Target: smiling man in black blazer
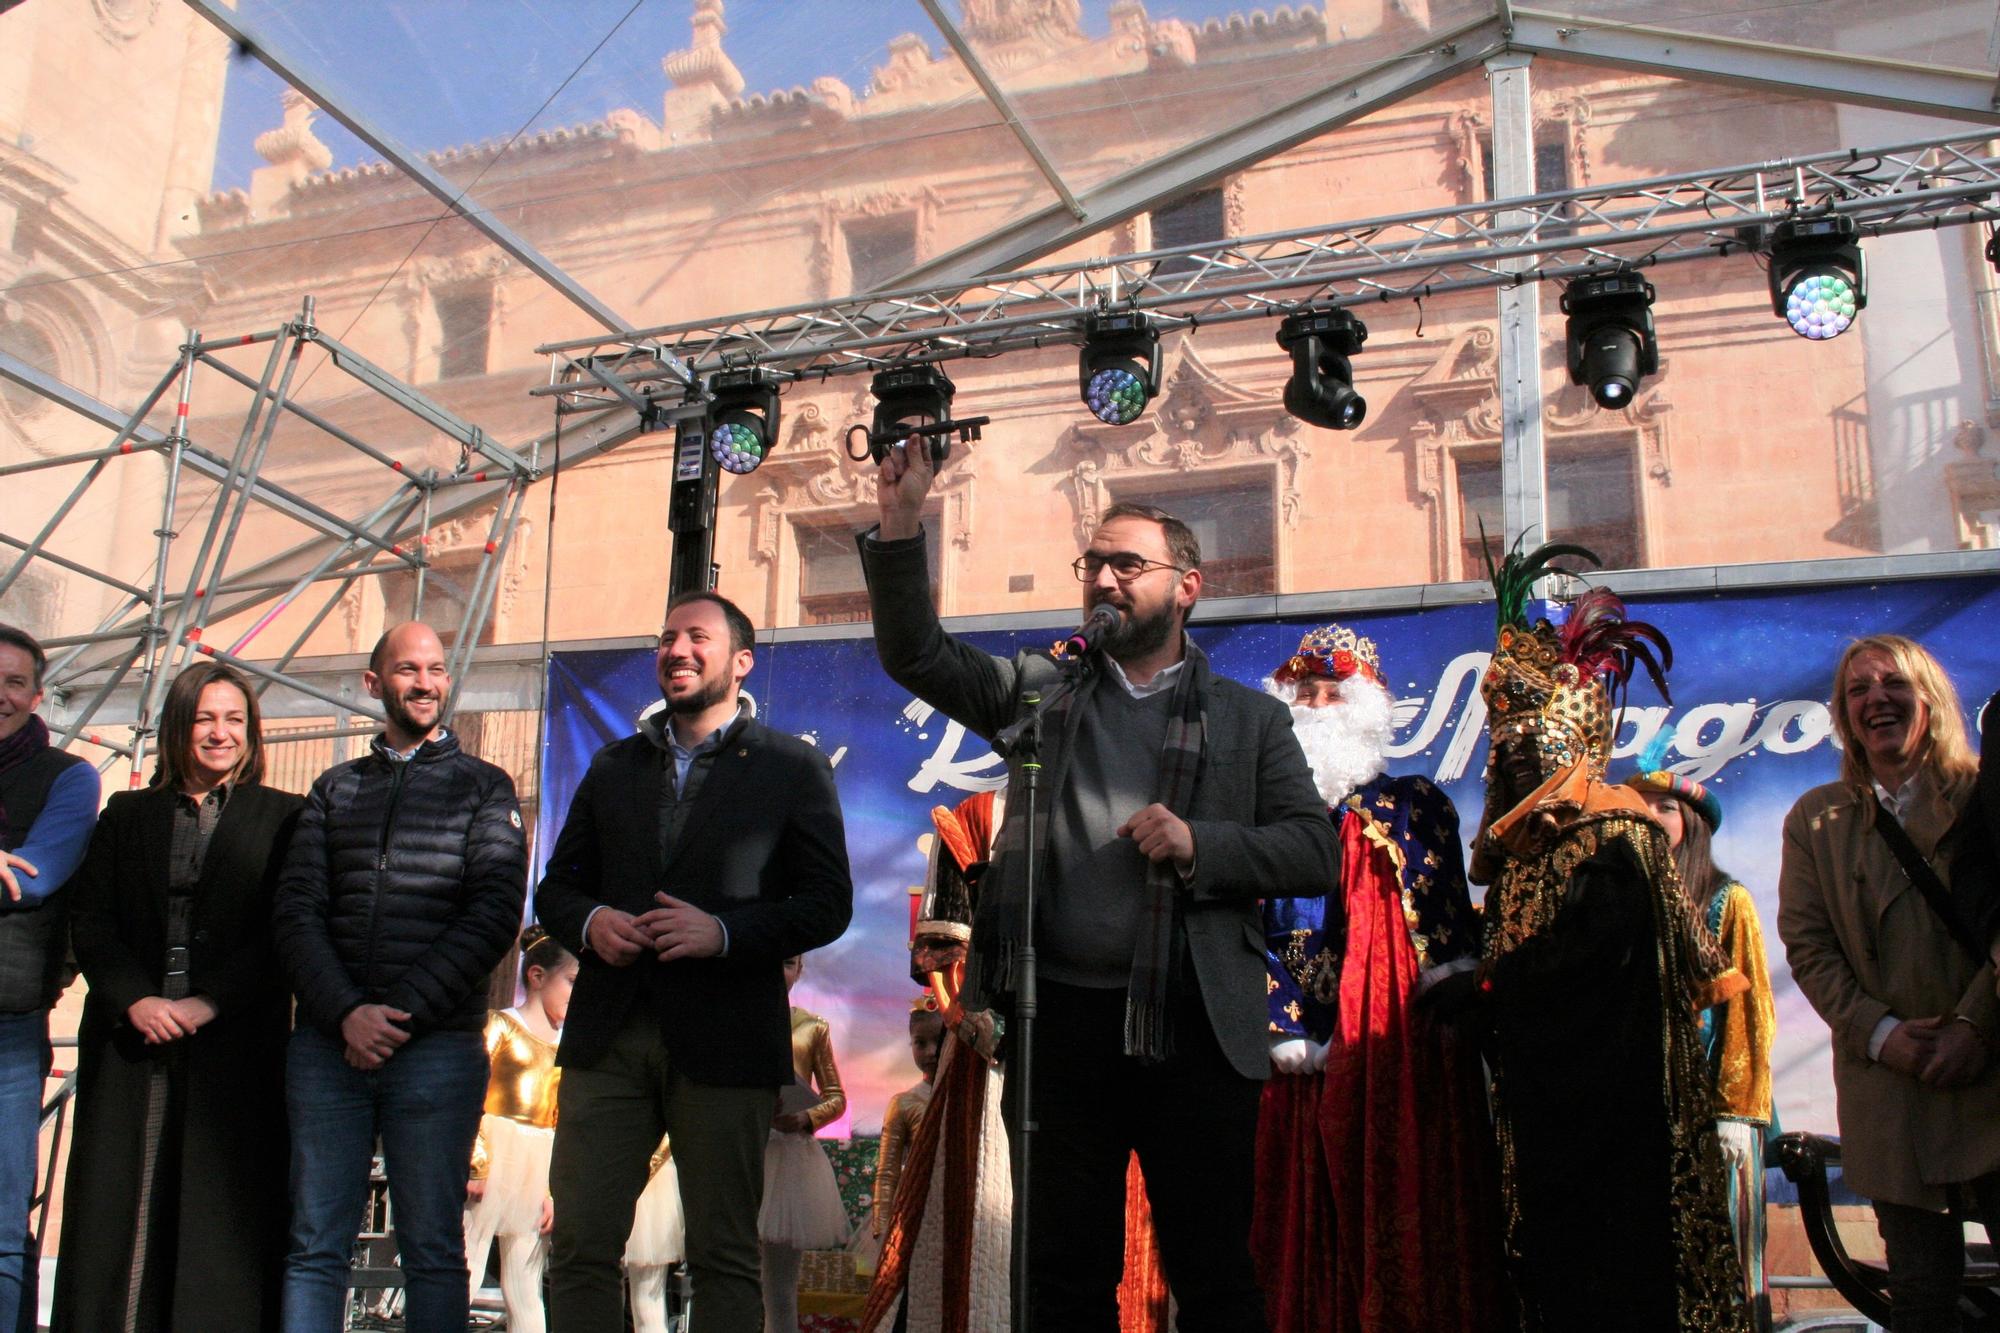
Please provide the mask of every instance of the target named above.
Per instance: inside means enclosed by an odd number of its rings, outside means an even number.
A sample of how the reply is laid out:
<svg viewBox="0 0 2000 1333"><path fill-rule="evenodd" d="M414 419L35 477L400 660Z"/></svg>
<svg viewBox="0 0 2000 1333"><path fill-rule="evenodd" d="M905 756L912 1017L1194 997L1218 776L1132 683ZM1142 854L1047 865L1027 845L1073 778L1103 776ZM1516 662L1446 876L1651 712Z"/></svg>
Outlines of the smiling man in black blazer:
<svg viewBox="0 0 2000 1333"><path fill-rule="evenodd" d="M665 708L643 719L638 733L600 749L575 794L536 896L537 917L582 960L560 1045L559 1118L551 1172L555 1222L551 1256L553 1327L561 1333L622 1327L620 1262L652 1154L663 1133L670 1135L686 1214L688 1262L695 1295L693 1333L754 1333L763 1326L757 1221L762 1195L764 1150L781 1085L793 1082L783 960L838 939L850 920L852 891L841 815L830 764L815 748L755 721L739 690L753 663L753 627L740 609L717 593L692 592L673 599L655 657Z"/></svg>

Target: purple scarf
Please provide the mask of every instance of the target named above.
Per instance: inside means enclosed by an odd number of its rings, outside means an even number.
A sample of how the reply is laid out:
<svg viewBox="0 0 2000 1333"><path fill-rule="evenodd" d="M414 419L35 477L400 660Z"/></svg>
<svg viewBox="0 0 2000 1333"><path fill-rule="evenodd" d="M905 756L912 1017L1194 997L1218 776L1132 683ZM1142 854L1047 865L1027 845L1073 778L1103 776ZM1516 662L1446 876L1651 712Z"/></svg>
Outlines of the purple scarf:
<svg viewBox="0 0 2000 1333"><path fill-rule="evenodd" d="M0 741L0 777L27 762L48 746L51 735L47 724L39 715L31 715L24 727ZM0 800L0 829L7 825L4 801Z"/></svg>

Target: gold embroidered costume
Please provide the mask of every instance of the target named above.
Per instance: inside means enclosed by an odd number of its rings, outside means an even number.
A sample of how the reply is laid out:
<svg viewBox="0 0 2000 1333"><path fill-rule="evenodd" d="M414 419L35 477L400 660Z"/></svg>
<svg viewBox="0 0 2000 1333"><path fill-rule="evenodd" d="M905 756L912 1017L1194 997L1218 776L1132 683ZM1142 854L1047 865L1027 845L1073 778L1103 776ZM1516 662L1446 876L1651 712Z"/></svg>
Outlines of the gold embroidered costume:
<svg viewBox="0 0 2000 1333"><path fill-rule="evenodd" d="M1622 1328L1738 1333L1751 1327L1728 1219L1709 1073L1695 1023L1698 1010L1743 991L1744 978L1728 968L1682 891L1665 833L1636 792L1603 783L1613 730L1608 681L1623 683L1643 663L1659 684L1672 655L1659 631L1626 619L1622 602L1604 589L1590 589L1572 603L1562 629L1525 618L1527 592L1559 547L1511 555L1494 578L1502 618L1499 642L1481 687L1490 711L1496 771L1514 773L1529 755L1541 784L1507 808L1508 781L1492 780L1472 877L1490 880L1485 947L1474 985L1481 1015L1490 1025L1494 1107L1501 1150L1508 1247L1525 1324L1529 1329L1587 1327L1609 1318Z"/></svg>

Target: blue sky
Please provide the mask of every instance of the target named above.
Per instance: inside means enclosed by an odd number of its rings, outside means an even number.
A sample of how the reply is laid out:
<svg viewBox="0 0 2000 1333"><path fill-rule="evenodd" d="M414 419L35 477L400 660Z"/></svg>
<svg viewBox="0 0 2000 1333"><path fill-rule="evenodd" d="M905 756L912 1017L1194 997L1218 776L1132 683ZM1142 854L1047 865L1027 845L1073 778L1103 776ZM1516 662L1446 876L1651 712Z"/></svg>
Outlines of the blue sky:
<svg viewBox="0 0 2000 1333"><path fill-rule="evenodd" d="M628 106L657 121L667 80L660 63L665 54L689 46L692 0L404 0L240 0L239 20L286 56L327 81L328 89L409 147L427 151L509 136L531 121L535 131L593 120ZM727 0L725 48L746 79L746 93L790 88L830 73L861 93L893 36L919 32L937 53L945 45L916 0ZM252 148L256 135L279 124L282 82L255 59L239 58L231 65L215 179L216 189L247 186L250 172L263 163ZM1221 15L1256 6L1237 0L1150 0L1153 17ZM368 149L323 117L317 131L343 168L373 158ZM1085 31L1106 32L1109 0L1084 0ZM539 116L536 110L560 87L561 92Z"/></svg>

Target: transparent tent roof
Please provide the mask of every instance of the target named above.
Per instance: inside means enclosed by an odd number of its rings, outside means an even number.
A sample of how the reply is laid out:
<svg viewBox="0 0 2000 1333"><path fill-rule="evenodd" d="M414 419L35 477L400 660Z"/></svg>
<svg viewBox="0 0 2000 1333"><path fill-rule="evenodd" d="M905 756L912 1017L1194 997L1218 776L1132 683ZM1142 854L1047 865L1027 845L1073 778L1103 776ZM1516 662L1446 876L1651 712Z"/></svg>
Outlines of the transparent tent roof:
<svg viewBox="0 0 2000 1333"><path fill-rule="evenodd" d="M407 271L463 225L494 239L543 285L535 343L738 309L725 285L681 291L682 308L661 310L642 291L609 290L606 265L545 253L583 211L602 215L621 206L578 164L648 155L653 192L699 182L683 211L710 240L796 208L800 194L865 174L884 158L934 163L940 175L973 158L992 184L973 215L945 219L926 255L830 275L826 297L897 281L936 282L1025 266L1213 176L1395 103L1508 48L1666 73L1756 82L1815 98L1862 101L1992 124L2000 13L1996 0L1774 3L1763 0L1573 0L1538 9L1472 0L1356 0L1245 11L1236 0L868 0L829 22L822 0L353 0L190 0L193 9L233 37L211 155L179 143L178 160L136 162L129 125L184 115L155 45L127 40L21 129L18 151L67 172L66 197L84 212L107 211L138 176L169 174L171 210L93 256L100 271L124 270L134 324L173 320L192 281L212 296L251 292L272 313L365 251ZM91 0L111 35L136 33L158 2ZM255 198L255 180L278 170L297 188L281 224ZM25 24L54 0L26 0L0 26ZM288 86L306 94L322 113L284 108ZM2 296L46 279L29 273L0 283Z"/></svg>
<svg viewBox="0 0 2000 1333"><path fill-rule="evenodd" d="M262 163L256 141L273 123L284 71L330 115L318 128L334 172L366 171L384 159L429 168L453 210L476 215L490 200L499 226L531 248L568 201L534 191L532 158L555 142L624 137L673 146L712 191L702 203L716 221L748 219L869 155L907 152L946 162L965 143L1008 130L1014 154L1038 162L1032 188L986 202L979 229L914 275L933 279L1017 266L1112 223L1140 203L1177 194L1220 161L1205 149L1252 156L1338 124L1508 47L1679 74L1765 81L1810 96L1872 101L1943 116L1994 121L1994 74L2000 70L2000 5L1991 0L1833 1L1599 0L1528 7L1464 0L1386 5L1365 0L1247 10L1233 0L1050 0L1046 2L869 0L830 22L821 0L738 0L680 5L654 0L366 0L337 6L302 0L196 1L241 40L230 71L213 185L244 188ZM792 153L760 146L756 170L715 171L742 150L740 139L689 134L676 116L691 107L780 139L789 122L845 131L801 137ZM343 237L372 224L331 207L310 230ZM106 85L101 115L78 122L101 125L121 114L126 89ZM627 315L616 297L564 273L605 312ZM1159 79L1174 65L1199 66L1200 79ZM249 262L294 265L310 256L290 253Z"/></svg>

